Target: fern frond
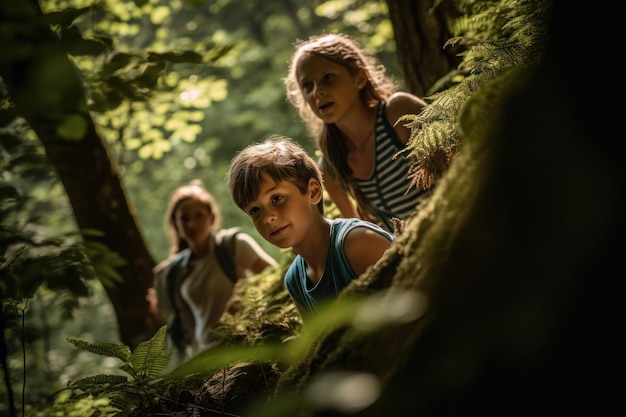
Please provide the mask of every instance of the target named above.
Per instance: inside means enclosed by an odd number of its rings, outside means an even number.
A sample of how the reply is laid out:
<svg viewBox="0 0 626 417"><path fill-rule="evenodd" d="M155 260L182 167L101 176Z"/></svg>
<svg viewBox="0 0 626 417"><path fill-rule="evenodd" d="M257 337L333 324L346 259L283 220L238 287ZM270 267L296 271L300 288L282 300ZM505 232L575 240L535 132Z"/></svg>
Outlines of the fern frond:
<svg viewBox="0 0 626 417"><path fill-rule="evenodd" d="M543 44L547 34L547 24L551 2L547 0L503 0L482 2L462 2L462 8L466 9L466 14L451 23L450 30L453 35L445 45L463 45L465 49L462 62L458 67L458 76L463 77L454 86L426 98L429 103L410 123L411 134L406 149L401 152L408 152L407 158L413 162L408 176L412 186L420 188L430 188L443 176L461 146L463 135L459 122L459 117L472 95L486 83L505 74L512 68L531 65L542 59Z"/></svg>
<svg viewBox="0 0 626 417"><path fill-rule="evenodd" d="M126 383L128 382L128 377L121 375L112 375L98 374L100 375L91 376L87 377L68 383L68 386L72 388L77 388L85 392L93 393L94 390L101 390L104 386L108 387Z"/></svg>
<svg viewBox="0 0 626 417"><path fill-rule="evenodd" d="M154 378L159 377L169 362L170 356L166 351L166 326L162 326L150 340L140 343L135 349L130 359L130 364L139 375Z"/></svg>
<svg viewBox="0 0 626 417"><path fill-rule="evenodd" d="M100 355L118 358L125 362L129 360L131 355L131 351L129 347L125 345L106 343L98 343L94 344L81 340L70 338L66 338L66 340L81 349Z"/></svg>
<svg viewBox="0 0 626 417"><path fill-rule="evenodd" d="M131 377L136 378L138 377L138 373L130 363L131 362L126 362L119 367L119 369L130 375Z"/></svg>

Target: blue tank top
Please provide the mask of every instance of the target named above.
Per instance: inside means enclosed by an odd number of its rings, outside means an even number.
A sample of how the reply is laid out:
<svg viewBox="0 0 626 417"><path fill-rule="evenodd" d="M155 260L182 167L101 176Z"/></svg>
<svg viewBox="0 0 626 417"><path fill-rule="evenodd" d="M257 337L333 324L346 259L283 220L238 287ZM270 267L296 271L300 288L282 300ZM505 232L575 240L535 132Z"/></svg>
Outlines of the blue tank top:
<svg viewBox="0 0 626 417"><path fill-rule="evenodd" d="M406 147L400 140L386 117L385 110L385 102L383 101L378 105L375 129L375 150L374 169L371 177L367 179L355 179L356 185L370 202L372 212L388 231L394 230L391 218L395 217L402 220L409 216L417 207L421 200L429 191L413 187L407 192L412 181L408 177L411 163L403 153L394 158L395 154Z"/></svg>
<svg viewBox="0 0 626 417"><path fill-rule="evenodd" d="M366 227L379 233L391 241L394 239L392 235L375 224L355 218L348 219L339 218L332 220L330 243L326 258L324 273L317 285L313 286L306 273L306 262L300 255L295 257L284 278L284 284L288 292L295 302L307 311L312 312L316 310L316 303L334 297L356 277L345 254L344 243L347 234L356 227Z"/></svg>

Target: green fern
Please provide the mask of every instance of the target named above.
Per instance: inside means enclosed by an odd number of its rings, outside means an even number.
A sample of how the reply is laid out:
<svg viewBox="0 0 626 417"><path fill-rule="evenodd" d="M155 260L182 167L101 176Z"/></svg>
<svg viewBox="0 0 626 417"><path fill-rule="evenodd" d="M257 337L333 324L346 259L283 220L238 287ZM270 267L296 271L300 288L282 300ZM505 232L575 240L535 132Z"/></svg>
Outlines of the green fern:
<svg viewBox="0 0 626 417"><path fill-rule="evenodd" d="M150 378L155 378L161 375L163 371L169 362L170 355L166 353L166 326L162 326L153 337L149 340L141 343L137 346L130 359L130 363L133 369L138 371L138 375Z"/></svg>
<svg viewBox="0 0 626 417"><path fill-rule="evenodd" d="M487 82L502 75L513 68L536 63L542 58L543 45L547 36L547 25L552 2L547 0L500 0L466 1L458 0L458 7L467 13L449 25L450 32L455 36L447 41L446 46L463 45L465 49L462 62L454 72L455 85L444 91L434 93L426 98L429 105L418 115L406 115L398 121L411 129L411 135L405 151L412 163L409 175L413 186L420 188L430 188L443 176L460 147L464 135L459 126L459 119L462 111L472 95Z"/></svg>
<svg viewBox="0 0 626 417"><path fill-rule="evenodd" d="M79 348L99 355L118 358L125 362L127 362L131 356L131 351L129 347L125 345L120 345L109 343L102 343L94 344L81 340L70 338L65 339Z"/></svg>
<svg viewBox="0 0 626 417"><path fill-rule="evenodd" d="M150 340L141 343L132 351L128 346L108 343L91 343L81 340L67 338L68 342L81 349L100 355L117 358L123 362L119 368L130 376L118 375L97 375L87 377L68 383L68 389L72 394L63 401L58 401L54 406L67 412L68 408L79 399L92 398L108 398L101 405L109 410L116 409L116 416L125 416L136 415L139 410L146 410L151 408L163 392L167 390L167 382L161 376L169 362L170 354L166 352L166 326L162 326Z"/></svg>

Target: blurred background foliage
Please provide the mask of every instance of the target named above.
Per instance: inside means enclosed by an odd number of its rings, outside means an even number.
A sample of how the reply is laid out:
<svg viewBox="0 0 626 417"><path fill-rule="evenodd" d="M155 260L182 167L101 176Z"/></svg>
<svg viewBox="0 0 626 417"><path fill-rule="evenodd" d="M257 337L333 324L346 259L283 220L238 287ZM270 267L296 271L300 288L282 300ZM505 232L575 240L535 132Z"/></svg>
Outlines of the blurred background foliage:
<svg viewBox="0 0 626 417"><path fill-rule="evenodd" d="M391 26L384 1L338 0L329 1L171 0L40 0L40 4L80 72L95 125L113 160L148 247L157 262L167 256L170 247L163 230L164 215L171 192L180 185L199 178L214 195L221 206L223 227L240 226L254 236L252 225L230 199L225 176L231 157L248 144L276 134L295 138L313 154L315 148L293 108L285 99L283 81L295 41L322 32L340 31L357 37L386 65L390 74L400 81ZM45 404L52 392L78 376L102 372L115 373L117 364L84 355L67 344L65 336L90 341L119 342L114 313L101 284L117 279L110 269L121 260L104 248L91 248L79 239L71 205L54 169L47 163L44 148L28 125L16 121L6 90L0 84L0 226L3 254L0 265L2 299L29 299L27 303L2 306L2 329L6 329L8 369L23 370L27 380L20 373L11 375L16 393L25 395L24 403L34 406ZM75 259L78 288L54 288L55 272L48 269L52 258ZM69 138L81 130L80 120L63 127ZM259 238L265 249L278 258L285 255ZM90 264L82 255L91 251L100 257ZM23 326L25 330L23 340L9 330ZM54 79L57 67L45 68ZM56 273L68 273L60 267ZM22 392L24 379L28 389Z"/></svg>
<svg viewBox="0 0 626 417"><path fill-rule="evenodd" d="M168 254L169 244L163 237L163 218L167 201L174 188L196 178L201 179L221 204L224 226L240 225L252 231L249 222L230 200L225 179L228 163L235 153L249 143L277 134L293 137L313 153L314 146L293 108L285 99L283 81L296 39L323 32L339 31L356 36L375 53L399 81L391 23L387 18L385 1L335 1L147 1L125 2L109 0L96 7L91 1L70 1L44 1L41 6L48 12L69 7L94 7L77 20L84 37L110 38L114 45L114 56L101 56L109 62L98 62L91 56L74 57L75 62L84 74L90 96L105 112L96 114L95 119L100 136L105 139L120 173L152 253L159 260ZM193 51L199 55L201 62L168 63L165 76L157 80L154 86L136 94L149 94L149 100L122 101L123 77L145 70L145 56L172 50ZM107 65L110 70L118 66L108 79L116 78L114 83L104 86L102 72ZM262 241L266 249L276 255L276 249Z"/></svg>

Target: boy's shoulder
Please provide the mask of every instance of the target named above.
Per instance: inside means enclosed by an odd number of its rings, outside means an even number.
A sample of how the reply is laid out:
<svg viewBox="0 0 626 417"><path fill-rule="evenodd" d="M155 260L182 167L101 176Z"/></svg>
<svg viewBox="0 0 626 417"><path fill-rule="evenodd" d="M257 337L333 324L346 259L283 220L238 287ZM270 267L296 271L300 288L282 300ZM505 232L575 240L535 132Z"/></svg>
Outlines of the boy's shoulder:
<svg viewBox="0 0 626 417"><path fill-rule="evenodd" d="M388 239L393 241L393 235L385 230L377 224L364 220L356 218L337 218L332 221L333 234L337 236L340 240L344 240L348 234L358 228L364 228L373 231L382 235Z"/></svg>

